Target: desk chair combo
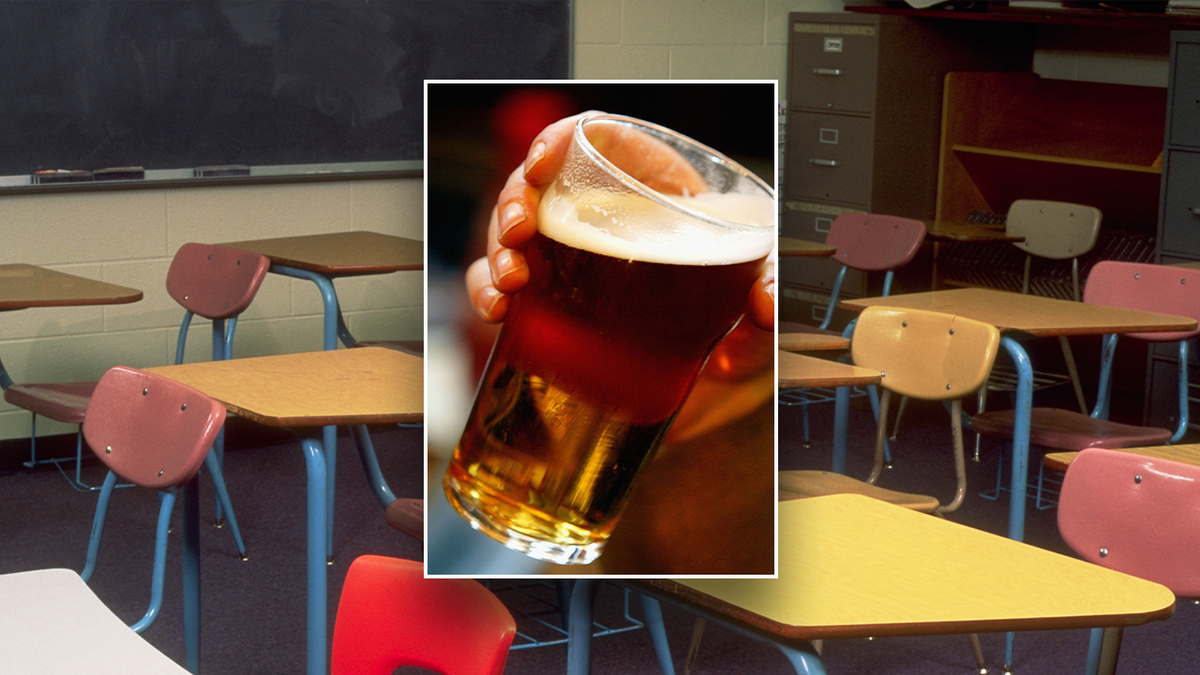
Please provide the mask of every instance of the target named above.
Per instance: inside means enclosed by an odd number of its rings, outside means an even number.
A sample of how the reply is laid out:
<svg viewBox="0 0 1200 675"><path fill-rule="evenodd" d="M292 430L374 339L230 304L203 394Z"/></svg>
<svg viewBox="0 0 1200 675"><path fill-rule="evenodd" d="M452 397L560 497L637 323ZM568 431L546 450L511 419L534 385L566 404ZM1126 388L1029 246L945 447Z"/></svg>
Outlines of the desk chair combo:
<svg viewBox="0 0 1200 675"><path fill-rule="evenodd" d="M1084 559L1101 566L1164 585L1179 597L1200 599L1200 578L1195 574L1196 562L1200 555L1200 466L1113 450L1088 449L1081 452L1068 467L1062 487L1057 517L1058 527L1065 542ZM1122 635L1122 627L1095 628L1091 631L1086 672L1090 675L1115 672Z"/></svg>
<svg viewBox="0 0 1200 675"><path fill-rule="evenodd" d="M841 264L833 285L823 319L817 327L789 322L780 326L780 332L815 333L836 336L841 334L829 329L837 306L843 283L849 269L867 272L885 271L882 295L889 295L894 277L894 271L912 260L925 238L927 229L922 221L888 215L855 213L845 213L837 217L830 226L825 243L836 248L834 259ZM831 400L829 396L811 389L793 389L779 391L779 403L802 406L804 443L809 443L808 404Z"/></svg>
<svg viewBox="0 0 1200 675"><path fill-rule="evenodd" d="M1189 331L1157 333L1130 333L1129 337L1148 343L1178 342L1179 365L1178 378L1179 403L1178 424L1175 430L1123 424L1108 420L1112 369L1118 335L1114 334L1104 336L1096 405L1089 415L1057 408L1033 407L1031 411L1030 444L1053 450L1075 452L1088 448L1105 448L1114 449L1161 445L1179 441L1186 432L1189 420L1188 383L1189 344L1200 332L1199 328ZM1127 308L1200 319L1200 270L1141 263L1102 261L1093 267L1084 290L1083 302L1107 306ZM1016 410L980 412L971 418L970 428L978 434L1012 440ZM1037 492L1038 506L1043 507L1043 473L1039 472ZM1001 486L999 472L997 489L983 496L996 499Z"/></svg>
<svg viewBox="0 0 1200 675"><path fill-rule="evenodd" d="M990 324L938 312L880 307L868 307L858 318L851 345L855 365L883 372L872 472L865 481L826 471L780 471L778 481L780 500L846 493L859 493L913 510L941 516L956 510L964 499L967 485L962 432L962 399L975 393L986 381L999 349L999 330ZM892 392L920 399L950 402L956 484L954 497L945 506L935 497L888 490L875 485L883 469L890 399ZM982 669L985 661L976 635L969 635L977 665Z"/></svg>
<svg viewBox="0 0 1200 675"><path fill-rule="evenodd" d="M1025 253L1021 293L1030 294L1032 261L1034 257L1056 260L1071 260L1072 300L1081 301L1078 258L1094 249L1098 237L1102 216L1100 210L1090 206L1054 201L1021 199L1013 202L1006 217L1006 234L1025 238L1012 244ZM1071 347L1066 336L1058 336L1067 372L1065 376L1052 373L1034 372L1034 391L1071 382L1080 411L1086 414L1088 409ZM1016 391L1016 372L1007 366L998 366L989 379L988 386L979 391L977 410L985 410L988 391ZM975 460L979 458L980 437L976 436ZM1047 288L1040 293L1035 287L1034 294L1054 296Z"/></svg>
<svg viewBox="0 0 1200 675"><path fill-rule="evenodd" d="M265 257L231 248L189 242L182 246L173 258L166 280L167 293L186 310L178 334L175 363L182 363L189 328L193 316L198 315L212 320L213 360L232 359L232 346L238 315L249 306L267 272L270 263ZM31 435L31 452L36 463L36 422L38 415L66 423L83 424L96 382L70 383L16 384L5 390L5 401L32 412ZM212 455L206 462L218 495L217 522L222 525L223 513L228 513L228 523L240 554L245 558L245 550L221 472L223 436L219 433ZM79 481L83 436L82 428L77 436L75 488L82 490L100 490Z"/></svg>

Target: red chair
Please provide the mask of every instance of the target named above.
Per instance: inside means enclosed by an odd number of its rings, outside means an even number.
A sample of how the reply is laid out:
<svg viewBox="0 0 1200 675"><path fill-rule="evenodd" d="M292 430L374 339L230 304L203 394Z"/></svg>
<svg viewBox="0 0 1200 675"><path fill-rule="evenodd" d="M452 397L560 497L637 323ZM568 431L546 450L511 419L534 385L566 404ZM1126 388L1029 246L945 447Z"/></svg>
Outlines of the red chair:
<svg viewBox="0 0 1200 675"><path fill-rule="evenodd" d="M400 666L411 666L428 669L444 675L500 675L503 671L509 648L515 635L515 622L507 609L488 589L471 579L424 579L421 562L369 555L356 558L348 571L337 612L332 645L331 675L390 675Z"/></svg>
<svg viewBox="0 0 1200 675"><path fill-rule="evenodd" d="M222 405L195 389L154 374L119 366L108 371L96 385L85 416L82 433L99 458L109 469L97 505L85 568L80 576L86 581L90 580L97 564L109 499L118 477L138 486L161 492L150 605L145 615L131 627L137 632L145 630L156 618L161 607L170 517L177 490L193 478L210 453L210 449L224 423L226 411Z"/></svg>
<svg viewBox="0 0 1200 675"><path fill-rule="evenodd" d="M1080 452L1068 468L1062 487L1058 511L1058 527L1065 542L1084 559L1102 566L1164 585L1179 597L1200 598L1200 576L1196 572L1196 564L1200 557L1200 466L1154 458L1117 450L1089 449ZM1115 669L1122 628L1095 628L1091 634L1087 673L1111 672Z"/></svg>
<svg viewBox="0 0 1200 675"><path fill-rule="evenodd" d="M185 310L177 341L175 364L183 363L188 330L194 314L212 320L213 360L226 360L232 357L232 343L238 315L249 306L269 268L269 260L264 256L226 247L188 242L179 249L173 259L166 278L166 290ZM15 384L4 391L5 401L34 413L31 434L31 460L27 465L40 463L36 458L36 420L38 415L66 423L82 424L96 383ZM215 485L218 498L218 525L222 522L222 511L229 513L228 522L240 554L245 558L245 551L220 470L224 436L218 435L209 469ZM77 489L88 491L99 489L83 483L80 478L83 433L77 439L75 479L72 483ZM45 462L57 462L61 460L41 460Z"/></svg>
<svg viewBox="0 0 1200 675"><path fill-rule="evenodd" d="M1030 445L1064 451L1078 451L1088 448L1125 448L1160 445L1178 441L1186 432L1189 418L1187 365L1190 341L1200 333L1199 328L1190 331L1166 333L1134 333L1126 336L1145 342L1179 342L1179 422L1175 430L1124 424L1108 421L1110 382L1117 335L1105 335L1097 402L1090 416L1075 411L1035 406L1031 411ZM1088 278L1083 297L1085 303L1142 310L1200 319L1200 270L1141 263L1102 261L1094 266ZM977 413L971 420L971 429L979 434L1012 439L1016 411L1008 410Z"/></svg>

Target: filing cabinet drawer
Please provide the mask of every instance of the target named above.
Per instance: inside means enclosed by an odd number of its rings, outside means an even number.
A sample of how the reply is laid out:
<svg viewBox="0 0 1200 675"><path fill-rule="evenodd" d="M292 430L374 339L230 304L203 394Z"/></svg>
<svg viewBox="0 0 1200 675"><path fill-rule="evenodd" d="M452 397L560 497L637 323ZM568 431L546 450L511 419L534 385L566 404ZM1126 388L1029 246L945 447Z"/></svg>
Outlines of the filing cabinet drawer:
<svg viewBox="0 0 1200 675"><path fill-rule="evenodd" d="M1170 150L1167 163L1166 188L1162 214L1163 226L1160 248L1164 251L1175 251L1187 253L1200 251L1200 152Z"/></svg>
<svg viewBox="0 0 1200 675"><path fill-rule="evenodd" d="M1179 414L1178 383L1178 363L1151 358L1151 380L1145 420L1147 425L1174 430L1178 426ZM1200 368L1188 367L1188 400L1189 432L1182 442L1196 442L1196 430L1200 421L1200 407L1196 403L1200 398Z"/></svg>
<svg viewBox="0 0 1200 675"><path fill-rule="evenodd" d="M870 199L872 168L873 121L869 118L809 113L793 113L789 118L789 128L787 136L787 152L789 171L786 177L785 196L867 205Z"/></svg>
<svg viewBox="0 0 1200 675"><path fill-rule="evenodd" d="M1193 146L1200 148L1200 44L1181 42L1176 44L1176 56L1173 66L1173 80L1171 84L1171 114L1169 122L1168 139L1169 144Z"/></svg>
<svg viewBox="0 0 1200 675"><path fill-rule="evenodd" d="M785 199L782 213L781 234L784 236L819 242L824 242L834 219L843 213L850 212L863 212L865 209Z"/></svg>
<svg viewBox="0 0 1200 675"><path fill-rule="evenodd" d="M832 290L838 271L841 267L832 257L784 256L779 258L779 279L784 283L822 292L827 294ZM852 269L847 271L840 293L841 299L864 296L864 281L865 273Z"/></svg>
<svg viewBox="0 0 1200 675"><path fill-rule="evenodd" d="M790 47L789 80L788 90L795 98L788 102L792 107L826 111L868 113L874 111L876 61L878 45L877 29L876 25L862 25L805 21L792 23L792 41Z"/></svg>

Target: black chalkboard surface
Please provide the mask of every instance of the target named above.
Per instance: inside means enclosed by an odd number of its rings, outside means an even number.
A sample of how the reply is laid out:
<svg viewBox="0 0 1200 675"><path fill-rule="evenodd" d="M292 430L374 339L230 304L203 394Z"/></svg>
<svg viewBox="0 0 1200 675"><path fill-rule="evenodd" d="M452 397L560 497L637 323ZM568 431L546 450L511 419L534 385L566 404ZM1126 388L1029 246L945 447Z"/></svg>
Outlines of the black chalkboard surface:
<svg viewBox="0 0 1200 675"><path fill-rule="evenodd" d="M0 176L30 174L39 170L94 170L138 165L147 169L183 169L211 165L288 165L420 160L422 156L423 80L450 78L564 78L569 76L569 0L67 0L55 2L4 0L0 10Z"/></svg>

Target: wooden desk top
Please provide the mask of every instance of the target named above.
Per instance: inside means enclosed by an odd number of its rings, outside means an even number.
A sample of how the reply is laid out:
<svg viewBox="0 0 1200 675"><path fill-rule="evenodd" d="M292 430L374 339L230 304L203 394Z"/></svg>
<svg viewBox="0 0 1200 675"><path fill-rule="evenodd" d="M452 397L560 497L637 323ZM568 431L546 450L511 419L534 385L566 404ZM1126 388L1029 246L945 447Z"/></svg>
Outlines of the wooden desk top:
<svg viewBox="0 0 1200 675"><path fill-rule="evenodd" d="M132 303L143 299L142 291L27 264L0 264L0 310L15 310L35 307L95 305Z"/></svg>
<svg viewBox="0 0 1200 675"><path fill-rule="evenodd" d="M1188 318L1126 309L1109 307L984 288L963 288L900 295L844 300L839 305L855 312L876 305L937 311L958 315L990 323L1003 331L1016 331L1036 336L1089 335L1112 333L1183 331L1196 328L1196 321Z"/></svg>
<svg viewBox="0 0 1200 675"><path fill-rule="evenodd" d="M832 246L822 243L790 237L780 236L778 240L778 256L831 256L837 250Z"/></svg>
<svg viewBox="0 0 1200 675"><path fill-rule="evenodd" d="M1189 464L1200 465L1200 444L1179 444L1176 445L1113 449L1117 452L1124 452ZM1079 452L1048 452L1044 457L1045 467L1064 472Z"/></svg>
<svg viewBox="0 0 1200 675"><path fill-rule="evenodd" d="M779 579L740 578L630 581L630 585L651 587L682 601L728 616L757 629L792 639L968 633L1136 625L1172 616L1175 596L1163 586L1042 549L860 495L843 494L779 503Z"/></svg>
<svg viewBox="0 0 1200 675"><path fill-rule="evenodd" d="M777 355L778 378L778 388L855 386L877 384L881 381L881 373L875 370L784 351L779 351Z"/></svg>
<svg viewBox="0 0 1200 675"><path fill-rule="evenodd" d="M778 350L792 352L821 351L833 351L849 349L851 343L850 339L839 336L831 336L813 333L789 333L781 332L777 337Z"/></svg>
<svg viewBox="0 0 1200 675"><path fill-rule="evenodd" d="M3 656L5 672L63 675L85 672L100 675L189 675L187 671L126 626L86 585L77 573L64 569L46 569L0 575L0 629L4 636Z"/></svg>
<svg viewBox="0 0 1200 675"><path fill-rule="evenodd" d="M187 384L222 402L230 412L268 426L289 427L386 423L414 423L423 421L423 359L391 349L374 347L280 355L147 368L152 372Z"/></svg>
<svg viewBox="0 0 1200 675"><path fill-rule="evenodd" d="M936 223L927 230L927 238L939 241L962 242L1019 242L1024 241L1025 237L1006 234L1004 226L989 226L966 223Z"/></svg>
<svg viewBox="0 0 1200 675"><path fill-rule="evenodd" d="M332 233L230 242L220 244L268 256L272 263L307 270L331 277L364 275L423 269L424 255L424 242L381 233L362 231Z"/></svg>

